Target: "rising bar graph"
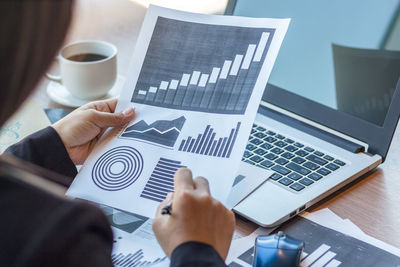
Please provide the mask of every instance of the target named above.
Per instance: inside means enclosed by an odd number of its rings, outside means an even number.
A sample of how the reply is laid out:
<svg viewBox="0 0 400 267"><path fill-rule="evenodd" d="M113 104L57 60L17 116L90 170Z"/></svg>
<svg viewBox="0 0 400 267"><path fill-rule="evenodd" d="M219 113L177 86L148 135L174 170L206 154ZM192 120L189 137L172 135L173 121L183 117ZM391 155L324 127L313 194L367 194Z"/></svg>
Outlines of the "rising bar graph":
<svg viewBox="0 0 400 267"><path fill-rule="evenodd" d="M174 174L180 167L186 167L182 165L180 161L172 160L164 158L160 158L157 164L145 186L140 196L147 199L159 202L163 201L166 197L168 193L174 191Z"/></svg>
<svg viewBox="0 0 400 267"><path fill-rule="evenodd" d="M190 136L186 139L182 140L178 150L181 151L186 152L217 157L229 158L233 149L241 123L242 122L238 122L236 128L232 128L230 132L229 136L225 137L216 138L216 133L213 128L208 124L206 128L203 133L199 134L196 138Z"/></svg>
<svg viewBox="0 0 400 267"><path fill-rule="evenodd" d="M274 29L240 27L232 26L212 25L188 22L159 17L156 24L132 98L132 102L168 108L226 114L244 114L267 53L274 33Z"/></svg>
<svg viewBox="0 0 400 267"><path fill-rule="evenodd" d="M165 261L167 258L167 256L150 261L148 260L144 260L144 254L142 249L140 249L133 253L124 254L122 253L112 255L112 261L115 267L116 266L127 267L146 266L150 266Z"/></svg>

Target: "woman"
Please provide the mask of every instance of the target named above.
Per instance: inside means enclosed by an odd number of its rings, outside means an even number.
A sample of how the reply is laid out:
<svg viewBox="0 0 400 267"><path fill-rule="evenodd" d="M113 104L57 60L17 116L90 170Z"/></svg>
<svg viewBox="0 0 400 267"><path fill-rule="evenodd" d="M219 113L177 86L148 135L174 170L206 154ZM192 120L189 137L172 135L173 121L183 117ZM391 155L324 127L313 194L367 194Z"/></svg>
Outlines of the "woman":
<svg viewBox="0 0 400 267"><path fill-rule="evenodd" d="M116 99L102 102L95 102L78 109L59 122L28 137L21 142L9 148L0 159L0 208L2 215L0 226L0 266L111 266L112 232L104 214L94 206L54 195L54 184L70 184L77 172L75 166L85 160L103 131L108 127L124 125L135 118L134 111L130 109L120 113L115 113ZM40 1L22 0L0 1L0 84L1 88L0 109L0 126L5 122L29 95L51 63L54 56L62 44L70 22L73 5L71 0L44 0ZM180 169L175 176L175 193L167 198L159 207L163 207L173 197L173 209L171 215L162 215L158 210L153 226L157 239L167 255L171 258L171 266L223 266L234 228L234 215L210 196L207 180L200 177L193 179L189 169ZM35 166L10 158L10 155L34 164ZM46 169L45 172L36 165ZM26 181L37 181L32 184Z"/></svg>

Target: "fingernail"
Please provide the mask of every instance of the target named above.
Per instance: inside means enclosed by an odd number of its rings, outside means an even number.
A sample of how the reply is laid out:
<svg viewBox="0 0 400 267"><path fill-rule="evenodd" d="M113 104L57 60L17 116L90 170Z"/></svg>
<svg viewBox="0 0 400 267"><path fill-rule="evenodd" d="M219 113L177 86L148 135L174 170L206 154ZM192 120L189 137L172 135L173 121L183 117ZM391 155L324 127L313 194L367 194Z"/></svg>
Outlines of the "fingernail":
<svg viewBox="0 0 400 267"><path fill-rule="evenodd" d="M129 108L125 110L121 113L125 116L129 116L133 114L134 109L133 108Z"/></svg>

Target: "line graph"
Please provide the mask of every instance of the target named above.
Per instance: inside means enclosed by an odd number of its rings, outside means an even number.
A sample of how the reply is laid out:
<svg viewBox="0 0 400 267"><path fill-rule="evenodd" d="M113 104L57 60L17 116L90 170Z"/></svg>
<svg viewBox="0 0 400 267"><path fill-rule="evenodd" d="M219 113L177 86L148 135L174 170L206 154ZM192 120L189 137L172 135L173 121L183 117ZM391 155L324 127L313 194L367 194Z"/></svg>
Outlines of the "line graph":
<svg viewBox="0 0 400 267"><path fill-rule="evenodd" d="M149 125L143 120L136 123L131 126L126 128L124 132L120 136L120 138L135 139L141 140L149 143L156 144L168 147L173 147L181 131L186 120L185 116L182 116L173 120L158 120L153 123Z"/></svg>
<svg viewBox="0 0 400 267"><path fill-rule="evenodd" d="M157 21L134 93L132 97L132 102L168 108L226 114L244 114L253 89L268 51L275 29L253 28L202 24L182 21L159 17Z"/></svg>

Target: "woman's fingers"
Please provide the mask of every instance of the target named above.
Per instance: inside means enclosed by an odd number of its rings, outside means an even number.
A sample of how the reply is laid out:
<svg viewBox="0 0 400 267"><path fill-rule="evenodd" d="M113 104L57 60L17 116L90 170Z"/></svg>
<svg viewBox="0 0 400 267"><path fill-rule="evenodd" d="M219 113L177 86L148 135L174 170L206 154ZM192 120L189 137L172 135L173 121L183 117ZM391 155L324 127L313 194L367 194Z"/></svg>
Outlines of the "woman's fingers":
<svg viewBox="0 0 400 267"><path fill-rule="evenodd" d="M90 112L89 117L90 121L96 125L101 128L112 127L117 127L122 126L128 123L134 119L135 115L134 109L133 108L129 108L119 113L115 113L103 112L99 111L92 109L94 110L83 111L86 112Z"/></svg>
<svg viewBox="0 0 400 267"><path fill-rule="evenodd" d="M192 190L195 188L192 176L192 172L189 169L185 168L181 168L175 173L174 178L174 186L175 192L180 191L188 190Z"/></svg>
<svg viewBox="0 0 400 267"><path fill-rule="evenodd" d="M210 195L210 192L208 180L203 177L197 177L194 179L194 183L196 191L201 194L205 194Z"/></svg>

